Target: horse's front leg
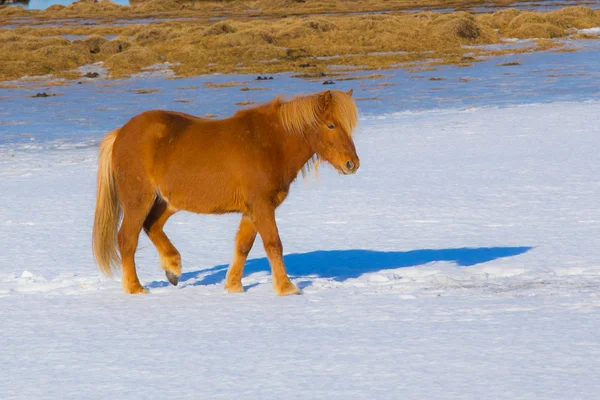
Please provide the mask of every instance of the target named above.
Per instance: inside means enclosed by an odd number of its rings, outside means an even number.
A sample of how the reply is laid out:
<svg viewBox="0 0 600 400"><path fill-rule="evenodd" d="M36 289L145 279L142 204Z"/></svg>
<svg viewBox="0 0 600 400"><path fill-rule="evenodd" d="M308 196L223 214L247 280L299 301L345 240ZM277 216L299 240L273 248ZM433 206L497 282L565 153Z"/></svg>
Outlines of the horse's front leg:
<svg viewBox="0 0 600 400"><path fill-rule="evenodd" d="M290 281L284 266L283 257L283 248L275 221L275 208L271 205L264 205L253 208L253 221L263 241L264 247L268 257L271 266L274 288L278 295L283 295L300 294L300 290L294 285Z"/></svg>
<svg viewBox="0 0 600 400"><path fill-rule="evenodd" d="M241 220L236 236L236 241L233 260L230 265L226 276L225 289L230 293L236 293L244 291L241 280L245 263L248 255L251 250L255 240L257 232L255 226L250 217L244 215Z"/></svg>

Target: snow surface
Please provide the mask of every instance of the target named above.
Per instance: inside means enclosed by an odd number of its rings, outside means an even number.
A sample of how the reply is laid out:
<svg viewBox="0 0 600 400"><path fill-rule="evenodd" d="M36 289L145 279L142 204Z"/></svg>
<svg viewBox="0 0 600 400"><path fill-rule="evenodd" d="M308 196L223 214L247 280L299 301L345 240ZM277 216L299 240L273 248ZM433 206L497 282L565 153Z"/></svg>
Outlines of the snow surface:
<svg viewBox="0 0 600 400"><path fill-rule="evenodd" d="M143 234L137 256L139 278L150 291L148 296L125 296L119 282L103 278L93 264L90 247L95 190L96 148L0 152L0 344L0 399L193 399L202 398L297 399L594 399L600 395L600 207L599 152L600 101L453 110L414 111L361 118L356 143L362 166L356 176L339 176L331 169L323 169L319 180L298 181L277 214L289 274L303 290L302 296L280 298L273 293L262 244L257 241L245 271L246 294L225 295L223 281L239 216L199 216L180 212L167 223L166 231L182 254L184 273L178 287L169 286L159 267L156 251Z"/></svg>
<svg viewBox="0 0 600 400"><path fill-rule="evenodd" d="M594 28L581 29L578 31L579 33L596 35L600 35L600 27L592 27Z"/></svg>

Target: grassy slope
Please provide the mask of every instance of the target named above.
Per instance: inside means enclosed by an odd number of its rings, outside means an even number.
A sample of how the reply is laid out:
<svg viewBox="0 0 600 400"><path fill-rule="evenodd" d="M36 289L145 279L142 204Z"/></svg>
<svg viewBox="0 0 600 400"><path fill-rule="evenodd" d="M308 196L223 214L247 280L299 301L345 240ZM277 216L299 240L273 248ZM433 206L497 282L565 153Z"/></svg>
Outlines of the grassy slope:
<svg viewBox="0 0 600 400"><path fill-rule="evenodd" d="M538 46L523 51L546 49L559 44L547 40L563 37L578 29L600 26L600 12L579 6L543 13L507 9L491 13L475 14L463 11L447 12L415 12L388 11L415 8L416 1L308 1L300 3L293 0L178 3L174 0L152 0L129 7L122 7L109 2L93 4L76 3L67 7L53 6L43 11L28 11L13 7L0 8L0 25L17 24L16 29L0 29L0 80L8 80L26 76L53 74L59 76L76 77L73 68L102 60L113 78L138 72L145 67L165 61L178 64L173 68L180 77L216 72L269 73L300 70L305 77L317 77L330 74L327 66L332 64L358 67L365 70L390 68L425 61L429 64L452 63L466 66L475 61L474 56L495 54L499 51L465 49L463 45L495 44L506 38L538 38ZM481 5L480 1L452 1L431 0L418 2L423 6L464 8ZM117 19L131 19L131 25L110 25ZM84 39L69 41L60 35L84 35ZM91 18L105 24L85 25ZM153 22L135 23L138 18L149 18ZM365 14L361 11L387 11L379 14ZM111 41L103 37L110 35L119 36ZM54 20L56 27L43 27ZM498 5L510 4L510 1L498 1Z"/></svg>

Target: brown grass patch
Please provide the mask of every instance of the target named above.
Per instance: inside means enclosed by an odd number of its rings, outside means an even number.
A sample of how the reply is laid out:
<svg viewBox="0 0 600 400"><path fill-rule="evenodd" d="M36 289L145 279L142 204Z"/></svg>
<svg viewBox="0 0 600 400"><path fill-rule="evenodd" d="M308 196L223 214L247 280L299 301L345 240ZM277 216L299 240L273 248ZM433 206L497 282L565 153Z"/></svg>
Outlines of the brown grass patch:
<svg viewBox="0 0 600 400"><path fill-rule="evenodd" d="M224 34L233 33L237 32L237 28L226 22L220 22L213 25L206 29L203 33L204 36L216 36Z"/></svg>
<svg viewBox="0 0 600 400"><path fill-rule="evenodd" d="M149 27L143 28L134 36L134 40L140 44L140 45L145 46L155 43L162 42L168 42L178 35L172 31L168 28L160 26L154 26L150 25Z"/></svg>
<svg viewBox="0 0 600 400"><path fill-rule="evenodd" d="M60 11L66 8L65 7L64 5L56 4L55 4L48 7L47 7L45 11L48 13L52 13Z"/></svg>
<svg viewBox="0 0 600 400"><path fill-rule="evenodd" d="M576 48L565 48L561 49L555 50L555 52L560 53L567 53L576 52L580 50Z"/></svg>
<svg viewBox="0 0 600 400"><path fill-rule="evenodd" d="M37 93L34 95L28 96L31 98L42 98L55 97L60 95L62 94L49 93L51 94L44 92L39 92L41 93Z"/></svg>
<svg viewBox="0 0 600 400"><path fill-rule="evenodd" d="M161 61L159 55L147 48L141 47L131 47L124 51L113 55L104 61L104 66L110 70L110 77L121 77L138 72L143 68L153 65Z"/></svg>
<svg viewBox="0 0 600 400"><path fill-rule="evenodd" d="M545 39L565 36L573 28L600 26L600 12L583 7L569 7L553 12L539 13L510 9L475 16L465 12L442 13L424 12L351 15L346 13L371 10L398 10L417 7L444 7L464 5L468 2L457 0L396 0L392 2L333 0L297 2L290 0L254 0L250 3L236 0L224 2L203 1L181 3L175 0L152 0L147 2L135 1L133 7L121 7L108 2L94 4L76 3L66 7L55 7L45 11L15 11L31 18L19 20L21 27L10 32L0 31L0 79L12 79L27 75L63 74L87 63L103 61L111 77L119 77L138 72L153 64L166 61L177 64L173 69L178 76L190 76L215 72L272 74L277 72L302 71L302 77L319 78L333 75L327 68L333 64L360 70L377 70L415 65L424 62L428 65L453 64L464 67L495 52L464 48L463 46L499 43L500 37L539 38ZM171 20L151 22L145 25L113 26L108 25L43 27L37 28L35 24L59 18L80 18L95 18L105 22L124 19L162 17ZM536 48L510 50L515 53L548 49L556 46L539 40ZM69 41L55 37L64 34L87 35L84 39ZM11 11L0 9L0 24L14 18ZM208 18L219 15L228 16L226 20L215 23ZM490 0L495 4L512 4L509 0ZM333 15L307 15L333 11L340 13ZM119 35L116 39L106 41L105 35Z"/></svg>
<svg viewBox="0 0 600 400"><path fill-rule="evenodd" d="M553 25L549 23L531 23L523 25L516 29L510 31L510 36L517 38L557 38L566 36L565 30L559 27Z"/></svg>
<svg viewBox="0 0 600 400"><path fill-rule="evenodd" d="M174 0L149 0L139 3L141 4L136 4L132 7L135 11L150 12L154 12L175 11L180 10L184 8L184 6L178 2Z"/></svg>
<svg viewBox="0 0 600 400"><path fill-rule="evenodd" d="M255 102L253 101L239 101L241 102L237 102L236 105L241 106L243 106L255 104Z"/></svg>
<svg viewBox="0 0 600 400"><path fill-rule="evenodd" d="M304 26L320 32L328 32L337 30L338 28L336 24L330 22L323 18L318 18L316 19L312 19L304 23Z"/></svg>
<svg viewBox="0 0 600 400"><path fill-rule="evenodd" d="M154 93L159 91L159 89L136 89L128 91L130 92L140 94L149 94Z"/></svg>
<svg viewBox="0 0 600 400"><path fill-rule="evenodd" d="M470 40L477 39L481 33L481 29L474 20L472 16L462 12L461 15L450 14L441 16L432 21L430 27L434 35L443 37L447 40L457 39L459 40L466 39Z"/></svg>
<svg viewBox="0 0 600 400"><path fill-rule="evenodd" d="M250 87L244 87L240 88L240 91L264 91L269 90L269 89L262 87L254 87L256 88Z"/></svg>
<svg viewBox="0 0 600 400"><path fill-rule="evenodd" d="M203 85L207 88L220 88L233 87L240 86L243 84L239 82L233 82L217 83L207 82Z"/></svg>
<svg viewBox="0 0 600 400"><path fill-rule="evenodd" d="M80 45L84 47L92 54L96 54L100 52L102 45L109 41L105 38L98 35L91 35L87 37L79 40L75 40L72 42L72 46L76 46Z"/></svg>
<svg viewBox="0 0 600 400"><path fill-rule="evenodd" d="M337 78L338 81L363 80L380 79L385 79L394 77L390 75L376 74L370 74L372 75L367 75L351 77L345 77Z"/></svg>
<svg viewBox="0 0 600 400"><path fill-rule="evenodd" d="M117 38L107 41L102 44L100 48L100 52L104 55L111 55L123 52L124 51L131 47L132 43L127 39L117 37Z"/></svg>
<svg viewBox="0 0 600 400"><path fill-rule="evenodd" d="M503 66L501 67L508 66L517 66L521 65L521 63L517 61L513 61L515 62L508 62L496 64L498 66Z"/></svg>

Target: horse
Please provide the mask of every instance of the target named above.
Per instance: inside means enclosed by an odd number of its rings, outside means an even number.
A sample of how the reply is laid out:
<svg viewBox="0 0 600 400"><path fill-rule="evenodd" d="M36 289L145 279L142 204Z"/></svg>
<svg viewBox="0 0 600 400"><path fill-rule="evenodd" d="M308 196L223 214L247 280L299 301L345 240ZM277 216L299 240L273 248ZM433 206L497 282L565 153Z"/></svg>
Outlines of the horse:
<svg viewBox="0 0 600 400"><path fill-rule="evenodd" d="M163 231L163 226L172 215L181 210L203 214L241 213L241 219L235 239L235 252L225 278L225 290L230 293L243 292L242 279L244 265L258 232L261 236L271 268L273 287L278 295L300 294L299 289L288 279L283 260L283 249L275 218L275 210L287 197L291 184L301 171L303 175L324 160L342 174L355 174L360 164L351 133L357 124L358 110L350 92L332 90L300 96L285 101L280 97L261 105L238 111L231 117L219 120L205 119L179 112L156 110L147 111L133 117L122 127L114 130L104 137L100 144L97 179L97 193L92 242L94 258L100 270L110 278L121 263L123 291L130 294L148 293L137 277L134 258L140 232L144 230L158 251L161 265L171 285L177 285L182 270L180 254Z"/></svg>

